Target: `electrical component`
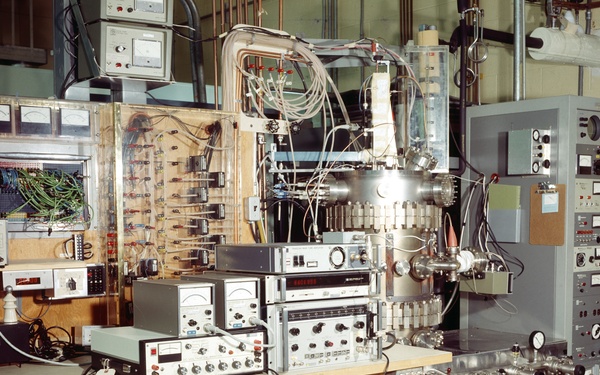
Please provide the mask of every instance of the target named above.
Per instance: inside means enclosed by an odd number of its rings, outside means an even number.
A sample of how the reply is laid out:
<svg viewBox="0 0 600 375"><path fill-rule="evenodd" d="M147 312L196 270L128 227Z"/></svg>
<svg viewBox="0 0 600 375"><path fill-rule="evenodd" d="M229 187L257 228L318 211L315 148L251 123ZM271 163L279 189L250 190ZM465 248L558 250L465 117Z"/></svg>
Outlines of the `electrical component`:
<svg viewBox="0 0 600 375"><path fill-rule="evenodd" d="M105 295L106 293L105 277L106 267L103 263L96 264L86 264L87 272L87 284L88 296L94 296Z"/></svg>
<svg viewBox="0 0 600 375"><path fill-rule="evenodd" d="M87 25L87 31L93 46L96 59L101 74L112 76L170 81L171 66L172 31L168 29L145 27L123 24L118 24L102 21ZM84 48L80 46L80 54L78 67L80 78L91 78L91 70L87 65L84 55Z"/></svg>
<svg viewBox="0 0 600 375"><path fill-rule="evenodd" d="M381 356L381 349L378 343L378 339L371 336L369 332L379 327L378 316L371 314L368 298L353 298L324 301L316 301L269 305L267 309L267 323L281 340L268 358L270 368L284 372L294 370L324 368L332 363L349 365L373 360ZM328 357L332 361L325 361Z"/></svg>
<svg viewBox="0 0 600 375"><path fill-rule="evenodd" d="M352 270L362 270L369 269L370 265L367 247L363 244L327 244L305 243L275 243L271 244L222 245L216 246L215 259L215 266L217 270L241 271L282 274L326 272L333 271L338 272Z"/></svg>
<svg viewBox="0 0 600 375"><path fill-rule="evenodd" d="M188 166L189 164L189 171L192 172L207 172L208 168L207 159L205 155L198 155L194 156L190 156Z"/></svg>
<svg viewBox="0 0 600 375"><path fill-rule="evenodd" d="M81 0L80 5L86 23L90 23L101 19L106 20L124 21L145 23L166 26L171 26L173 22L173 0Z"/></svg>
<svg viewBox="0 0 600 375"><path fill-rule="evenodd" d="M52 134L52 123L51 110L49 107L19 106L20 114L20 121L18 129L18 133L23 134Z"/></svg>
<svg viewBox="0 0 600 375"><path fill-rule="evenodd" d="M60 135L65 136L90 137L91 130L90 113L87 109L60 108Z"/></svg>
<svg viewBox="0 0 600 375"><path fill-rule="evenodd" d="M4 104L0 104L0 133L12 133L12 128L11 109L10 105Z"/></svg>
<svg viewBox="0 0 600 375"><path fill-rule="evenodd" d="M215 321L216 326L225 330L253 327L255 325L250 322L250 317L260 317L260 287L258 278L250 276L235 275L228 273L206 272L200 275L192 275L182 276L182 280L186 280L200 282L209 282L215 284L215 312L216 316Z"/></svg>
<svg viewBox="0 0 600 375"><path fill-rule="evenodd" d="M141 259L139 262L140 271L140 275L143 277L147 277L154 276L158 275L158 260L154 258L149 258L151 259Z"/></svg>
<svg viewBox="0 0 600 375"><path fill-rule="evenodd" d="M5 270L1 272L2 276L2 284L4 287L11 286L14 292L28 290L41 290L52 289L54 284L53 279L53 273L51 269L46 269L44 270Z"/></svg>
<svg viewBox="0 0 600 375"><path fill-rule="evenodd" d="M180 337L196 336L206 334L202 329L204 324L214 324L214 287L212 283L206 283L169 279L159 280L134 280L133 288L134 327L149 330Z"/></svg>
<svg viewBox="0 0 600 375"><path fill-rule="evenodd" d="M161 373L170 374L203 374L216 373L225 375L230 374L254 374L261 373L266 370L267 362L266 357L260 345L266 341L265 332L250 329L240 330L223 335L219 334L199 337L175 338L165 334L140 329L132 327L116 327L93 330L91 343L92 355L92 367L100 372L107 364L119 374L149 374L156 373L161 369Z"/></svg>
<svg viewBox="0 0 600 375"><path fill-rule="evenodd" d="M61 299L87 297L88 295L88 280L87 267L77 268L55 269L53 271L53 289L50 290L44 293L45 297L52 299Z"/></svg>
<svg viewBox="0 0 600 375"><path fill-rule="evenodd" d="M84 260L84 235L80 233L73 235L74 247L73 254L73 258L76 260Z"/></svg>
<svg viewBox="0 0 600 375"><path fill-rule="evenodd" d="M261 220L260 198L255 196L251 196L244 199L244 218L246 221L255 222Z"/></svg>
<svg viewBox="0 0 600 375"><path fill-rule="evenodd" d="M222 172L212 172L208 174L209 182L209 187L214 188L221 188L225 187L225 174Z"/></svg>
<svg viewBox="0 0 600 375"><path fill-rule="evenodd" d="M489 271L484 271L478 278L461 276L460 285L460 292L468 292L485 295L495 295L512 294L513 290L513 272Z"/></svg>

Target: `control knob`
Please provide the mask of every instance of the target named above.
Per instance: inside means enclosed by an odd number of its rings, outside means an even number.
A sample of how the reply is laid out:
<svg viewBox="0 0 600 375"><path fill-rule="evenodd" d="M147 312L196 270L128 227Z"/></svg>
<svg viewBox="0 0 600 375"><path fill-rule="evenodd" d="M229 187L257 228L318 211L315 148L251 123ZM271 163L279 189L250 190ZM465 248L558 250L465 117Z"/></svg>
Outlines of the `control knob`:
<svg viewBox="0 0 600 375"><path fill-rule="evenodd" d="M209 363L207 363L205 367L205 370L208 372L213 372L215 370L215 366L213 364Z"/></svg>
<svg viewBox="0 0 600 375"><path fill-rule="evenodd" d="M190 327L197 326L198 322L193 319L190 319L188 322L188 324Z"/></svg>
<svg viewBox="0 0 600 375"><path fill-rule="evenodd" d="M298 328L291 328L289 331L289 333L293 336L298 336L300 333L300 329Z"/></svg>
<svg viewBox="0 0 600 375"><path fill-rule="evenodd" d="M354 324L354 328L361 329L365 327L365 323L361 321L359 321Z"/></svg>
<svg viewBox="0 0 600 375"><path fill-rule="evenodd" d="M226 351L226 347L223 345L219 345L218 350L220 351L218 352L225 353Z"/></svg>
<svg viewBox="0 0 600 375"><path fill-rule="evenodd" d="M203 355L205 355L207 353L207 349L203 347L202 347L198 350L198 354Z"/></svg>
<svg viewBox="0 0 600 375"><path fill-rule="evenodd" d="M224 362L220 362L218 366L219 370L224 371L228 369L228 364Z"/></svg>
<svg viewBox="0 0 600 375"><path fill-rule="evenodd" d="M201 366L195 365L193 365L191 369L192 373L195 374L200 374L201 372Z"/></svg>
<svg viewBox="0 0 600 375"><path fill-rule="evenodd" d="M235 319L239 320L243 318L243 315L242 314L238 312L238 314L237 312L234 316Z"/></svg>
<svg viewBox="0 0 600 375"><path fill-rule="evenodd" d="M341 246L336 246L330 251L329 258L330 262L333 267L337 269L341 268L344 264L345 260L345 255L344 250Z"/></svg>
<svg viewBox="0 0 600 375"><path fill-rule="evenodd" d="M246 345L245 344L240 342L238 346L238 347L241 351L245 351L246 347Z"/></svg>
<svg viewBox="0 0 600 375"><path fill-rule="evenodd" d="M297 351L299 348L300 347L296 344L294 344L291 346L291 350L293 351Z"/></svg>
<svg viewBox="0 0 600 375"><path fill-rule="evenodd" d="M177 375L186 375L188 371L187 368L179 366L178 370L177 371Z"/></svg>
<svg viewBox="0 0 600 375"><path fill-rule="evenodd" d="M338 323L337 325L336 323L335 329L339 332L344 332L342 331L347 330L350 328L346 326L342 323Z"/></svg>
<svg viewBox="0 0 600 375"><path fill-rule="evenodd" d="M250 368L254 366L254 361L250 359L246 359L245 364L246 367Z"/></svg>
<svg viewBox="0 0 600 375"><path fill-rule="evenodd" d="M313 325L312 331L316 334L318 334L322 332L322 327L326 324L321 322L314 326Z"/></svg>
<svg viewBox="0 0 600 375"><path fill-rule="evenodd" d="M232 364L232 368L238 370L236 369L240 369L242 365L240 361L233 361Z"/></svg>

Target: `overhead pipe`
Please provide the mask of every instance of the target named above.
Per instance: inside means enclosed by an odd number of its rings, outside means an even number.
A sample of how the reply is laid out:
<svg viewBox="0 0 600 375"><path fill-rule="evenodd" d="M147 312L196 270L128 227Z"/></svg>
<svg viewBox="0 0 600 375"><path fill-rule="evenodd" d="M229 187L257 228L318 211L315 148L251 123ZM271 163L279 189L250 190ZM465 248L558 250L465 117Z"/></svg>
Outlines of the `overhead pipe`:
<svg viewBox="0 0 600 375"><path fill-rule="evenodd" d="M201 42L201 26L198 11L195 2L192 0L180 0L186 14L188 25L191 30L190 35L190 57L192 80L192 85L194 96L194 102L199 103L206 103L207 99L205 86L203 64L203 54Z"/></svg>
<svg viewBox="0 0 600 375"><path fill-rule="evenodd" d="M484 28L482 29L486 40L512 45L514 42L514 34L512 33ZM454 53L460 45L460 26L454 30L449 42L440 41L442 42L439 44L448 44L450 53ZM539 38L527 36L525 39L525 46L529 48L540 49L543 45L543 40ZM471 37L474 36L474 27L471 25L467 25L467 35Z"/></svg>

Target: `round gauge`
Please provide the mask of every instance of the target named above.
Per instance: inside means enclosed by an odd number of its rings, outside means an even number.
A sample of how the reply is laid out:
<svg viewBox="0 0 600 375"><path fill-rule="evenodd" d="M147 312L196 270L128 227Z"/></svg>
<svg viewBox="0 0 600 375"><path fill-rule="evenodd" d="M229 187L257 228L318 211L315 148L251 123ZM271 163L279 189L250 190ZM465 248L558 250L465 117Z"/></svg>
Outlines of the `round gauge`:
<svg viewBox="0 0 600 375"><path fill-rule="evenodd" d="M537 161L532 164L531 169L533 173L538 173L540 168L540 166L539 161L538 163Z"/></svg>
<svg viewBox="0 0 600 375"><path fill-rule="evenodd" d="M581 267L585 266L586 262L586 257L585 253L577 253L576 258L576 265L577 267Z"/></svg>
<svg viewBox="0 0 600 375"><path fill-rule="evenodd" d="M532 132L532 139L537 142L538 140L539 142L540 137L540 133L538 129L534 129Z"/></svg>
<svg viewBox="0 0 600 375"><path fill-rule="evenodd" d="M342 247L336 246L330 251L329 258L330 262L333 267L337 269L341 268L344 264L345 260L345 255L344 250Z"/></svg>
<svg viewBox="0 0 600 375"><path fill-rule="evenodd" d="M591 331L591 338L595 340L600 339L600 324L596 323L594 324L593 325Z"/></svg>
<svg viewBox="0 0 600 375"><path fill-rule="evenodd" d="M529 337L529 344L533 349L538 350L542 348L544 346L545 342L545 334L541 331L536 330L531 333Z"/></svg>
<svg viewBox="0 0 600 375"><path fill-rule="evenodd" d="M600 119L598 116L594 115L588 119L587 130L588 135L591 140L596 141L600 139Z"/></svg>

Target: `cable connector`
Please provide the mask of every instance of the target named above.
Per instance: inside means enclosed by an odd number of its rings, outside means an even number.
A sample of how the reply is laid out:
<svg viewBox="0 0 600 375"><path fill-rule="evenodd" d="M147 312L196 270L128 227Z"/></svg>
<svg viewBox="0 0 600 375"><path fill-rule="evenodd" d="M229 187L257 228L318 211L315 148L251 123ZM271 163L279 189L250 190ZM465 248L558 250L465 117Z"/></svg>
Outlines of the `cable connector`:
<svg viewBox="0 0 600 375"><path fill-rule="evenodd" d="M217 332L217 327L209 323L206 323L203 327L204 331L208 333L216 334Z"/></svg>

